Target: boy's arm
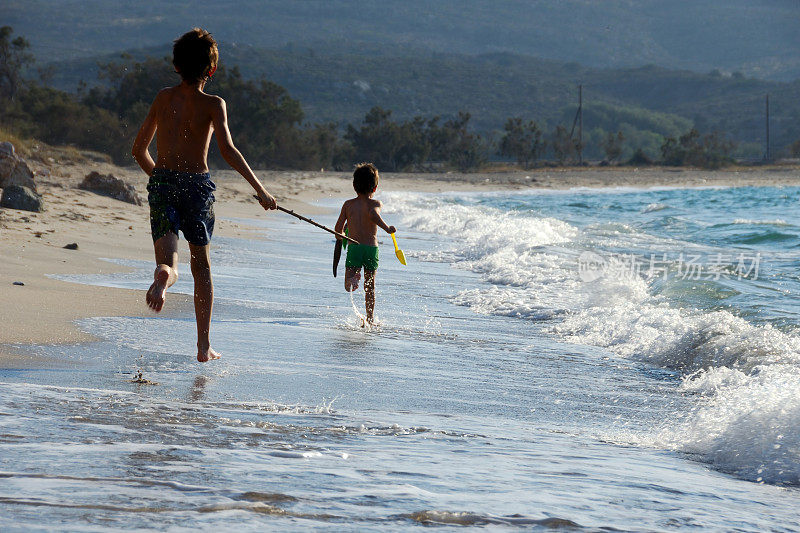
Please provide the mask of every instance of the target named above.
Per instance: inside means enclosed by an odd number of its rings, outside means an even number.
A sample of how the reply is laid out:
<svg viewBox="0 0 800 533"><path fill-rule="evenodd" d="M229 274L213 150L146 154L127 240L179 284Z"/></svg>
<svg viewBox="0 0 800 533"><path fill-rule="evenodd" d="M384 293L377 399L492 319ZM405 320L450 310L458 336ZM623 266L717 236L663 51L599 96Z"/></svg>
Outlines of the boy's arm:
<svg viewBox="0 0 800 533"><path fill-rule="evenodd" d="M374 223L388 233L391 234L396 232L396 228L393 226L389 226L385 223L380 214L380 210L382 206L382 202L378 201L376 206L370 211L370 217Z"/></svg>
<svg viewBox="0 0 800 533"><path fill-rule="evenodd" d="M335 232L342 234L346 223L346 203L342 206L339 217L335 225ZM337 240L341 240L337 235Z"/></svg>
<svg viewBox="0 0 800 533"><path fill-rule="evenodd" d="M132 155L143 170L149 176L152 174L155 164L148 150L148 148L155 134L157 127L157 107L159 102L160 92L154 100L145 119L142 124L132 147Z"/></svg>
<svg viewBox="0 0 800 533"><path fill-rule="evenodd" d="M223 99L218 98L217 103L214 107L212 114L212 122L220 152L222 156L229 165L246 179L254 189L258 196L260 204L266 209L276 209L277 205L276 201L272 195L266 190L252 170L238 149L234 146L228 126L227 117L226 105Z"/></svg>

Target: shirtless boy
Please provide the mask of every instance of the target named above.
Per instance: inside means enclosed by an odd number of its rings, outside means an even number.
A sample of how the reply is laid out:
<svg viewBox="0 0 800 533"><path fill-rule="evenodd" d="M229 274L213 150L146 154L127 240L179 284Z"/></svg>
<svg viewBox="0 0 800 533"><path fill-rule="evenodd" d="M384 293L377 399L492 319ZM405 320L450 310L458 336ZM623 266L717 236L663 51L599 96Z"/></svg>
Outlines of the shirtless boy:
<svg viewBox="0 0 800 533"><path fill-rule="evenodd" d="M194 280L194 299L197 327L197 360L203 362L220 357L210 346L209 332L213 301L213 287L210 269L209 244L215 221L213 207L215 186L208 173L207 156L211 134L215 133L220 152L227 163L244 177L254 189L263 208L268 210L277 208L275 200L262 185L233 143L227 122L226 103L220 98L203 92L204 86L216 70L218 59L218 49L215 41L207 31L195 27L175 41L173 49L173 65L183 80L179 85L161 90L157 95L139 131L133 146L132 154L140 166L150 177L147 188L156 263L153 282L146 295L147 305L158 313L165 303L166 290L176 282L178 275L178 232L182 231L189 244L191 269ZM153 161L147 149L157 131L157 161Z"/></svg>
<svg viewBox="0 0 800 533"><path fill-rule="evenodd" d="M364 268L364 282L366 317L368 323L372 325L375 299L375 276L378 265L378 252L377 231L378 227L391 234L396 232L396 228L385 223L380 214L382 203L372 198L378 186L379 176L377 168L372 163L362 163L356 167L353 176L353 186L358 197L345 201L335 227L335 231L341 233L347 224L349 236L360 243L347 245L345 284L345 290L349 292L357 289L360 277L360 269Z"/></svg>

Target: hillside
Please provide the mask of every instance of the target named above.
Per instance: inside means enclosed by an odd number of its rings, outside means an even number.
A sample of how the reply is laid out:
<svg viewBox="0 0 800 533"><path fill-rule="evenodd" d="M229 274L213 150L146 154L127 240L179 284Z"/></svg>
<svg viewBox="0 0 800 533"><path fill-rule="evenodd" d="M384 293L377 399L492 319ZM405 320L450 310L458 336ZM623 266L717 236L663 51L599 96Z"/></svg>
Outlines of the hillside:
<svg viewBox="0 0 800 533"><path fill-rule="evenodd" d="M462 0L458 2L431 2L424 0L358 2L354 0L305 0L299 3L276 0L221 0L205 3L148 0L120 3L103 0L4 0L0 5L0 20L34 43L33 49L41 63L94 56L133 48L157 46L170 41L194 24L209 28L226 47L251 45L257 48L278 48L290 43L333 54L349 53L362 45L418 48L437 52L471 55L504 52L578 63L597 68L628 68L651 64L666 68L707 72L716 69L764 79L791 80L800 77L800 43L796 29L800 6L796 0L773 0L769 2L702 0L601 0Z"/></svg>
<svg viewBox="0 0 800 533"><path fill-rule="evenodd" d="M406 49L364 48L357 54L327 54L295 46L269 50L250 47L229 46L223 50L223 65L238 66L249 79L263 76L287 88L292 96L300 100L308 122L358 123L373 105L393 110L393 116L403 120L417 115L450 117L465 109L472 114L474 126L481 131L500 130L508 117L518 116L546 123L551 128L558 124L571 124L577 101L577 84L584 84L585 130L625 131L630 145L649 145L654 156L660 140L643 138L642 131L675 137L694 125L703 131L721 130L739 143L738 155L756 158L763 153L765 93L771 94L772 145L781 148L800 138L800 103L796 98L800 83L771 82L717 74L703 74L665 69L651 66L631 69L598 69L504 53L476 55L413 53ZM63 88L74 90L80 79L97 84L97 64L121 60L118 54L54 64L54 81ZM168 56L170 47L165 46L128 52L131 59Z"/></svg>

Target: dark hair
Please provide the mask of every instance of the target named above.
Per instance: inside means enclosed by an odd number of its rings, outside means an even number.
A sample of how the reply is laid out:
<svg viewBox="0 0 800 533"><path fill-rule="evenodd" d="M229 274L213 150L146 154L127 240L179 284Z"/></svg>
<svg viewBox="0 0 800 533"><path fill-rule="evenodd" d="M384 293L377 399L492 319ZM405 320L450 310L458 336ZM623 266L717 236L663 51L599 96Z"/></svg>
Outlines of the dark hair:
<svg viewBox="0 0 800 533"><path fill-rule="evenodd" d="M378 169L371 163L361 163L357 165L353 174L353 186L356 192L360 194L371 194L376 188L379 181L379 176Z"/></svg>
<svg viewBox="0 0 800 533"><path fill-rule="evenodd" d="M173 64L179 72L183 80L194 82L204 80L217 65L218 59L217 44L209 32L200 28L194 28L174 41L173 52Z"/></svg>

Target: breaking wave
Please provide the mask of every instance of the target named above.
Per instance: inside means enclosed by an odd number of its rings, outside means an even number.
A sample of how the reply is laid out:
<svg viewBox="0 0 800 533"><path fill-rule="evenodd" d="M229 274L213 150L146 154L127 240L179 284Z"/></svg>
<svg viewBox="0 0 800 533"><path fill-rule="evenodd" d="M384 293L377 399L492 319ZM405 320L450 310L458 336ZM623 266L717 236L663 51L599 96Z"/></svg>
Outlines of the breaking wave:
<svg viewBox="0 0 800 533"><path fill-rule="evenodd" d="M436 195L393 195L391 204L414 229L449 236L452 247L441 255L453 261L454 266L478 272L488 284L456 293L452 300L477 312L543 322L543 330L570 342L602 347L618 355L677 371L683 375L680 392L697 397L696 407L690 413L679 413L662 428L655 428L652 444L700 456L718 469L755 482L800 485L800 436L795 429L800 425L800 337L791 330L774 326L768 321L755 324L734 306L724 305L724 300L737 292L708 280L684 286L639 275L602 276L589 282L581 279L579 255L588 250L612 250L618 253L633 253L648 242L664 242L664 236L647 234L625 219L577 226L531 209L502 209L493 195ZM734 224L785 226L782 233L774 232L732 235L729 242L750 244L796 237L783 219L757 221L736 218ZM668 208L666 204L652 203L632 214L651 213ZM701 291L709 301L703 306L691 300ZM624 227L625 231L609 230L610 225Z"/></svg>

